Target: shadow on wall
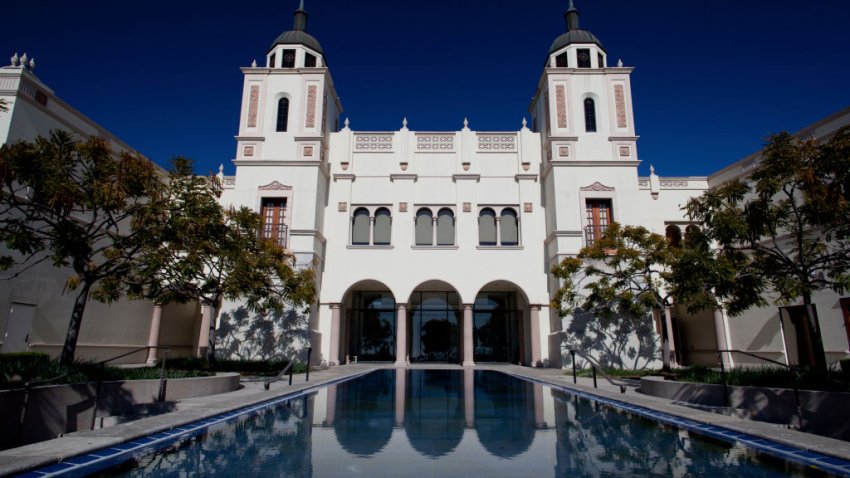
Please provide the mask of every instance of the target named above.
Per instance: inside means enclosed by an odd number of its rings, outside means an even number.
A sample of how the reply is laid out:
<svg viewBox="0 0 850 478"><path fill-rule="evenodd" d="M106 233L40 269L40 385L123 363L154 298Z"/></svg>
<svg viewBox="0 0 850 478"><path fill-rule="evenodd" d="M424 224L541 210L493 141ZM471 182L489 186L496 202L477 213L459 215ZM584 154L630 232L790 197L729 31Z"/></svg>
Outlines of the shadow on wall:
<svg viewBox="0 0 850 478"><path fill-rule="evenodd" d="M570 365L569 349L580 350L592 356L604 367L627 369L644 369L651 366L655 366L660 359L660 337L654 332L652 317L638 317L623 315L617 315L609 317L598 316L590 312L579 311L574 314L562 336L563 343L562 360L565 365ZM577 365L584 366L583 361L577 360Z"/></svg>
<svg viewBox="0 0 850 478"><path fill-rule="evenodd" d="M220 324L217 331L217 355L223 359L265 360L276 358L287 358L295 356L308 347L310 340L308 315L293 309L267 314L256 314L241 306L222 313Z"/></svg>

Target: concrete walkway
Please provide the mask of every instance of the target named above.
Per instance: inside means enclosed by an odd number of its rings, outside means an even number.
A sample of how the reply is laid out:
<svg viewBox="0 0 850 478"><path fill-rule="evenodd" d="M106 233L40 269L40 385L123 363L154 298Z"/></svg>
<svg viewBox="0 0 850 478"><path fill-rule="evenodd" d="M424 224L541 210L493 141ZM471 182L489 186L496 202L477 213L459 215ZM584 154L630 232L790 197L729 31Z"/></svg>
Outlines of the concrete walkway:
<svg viewBox="0 0 850 478"><path fill-rule="evenodd" d="M392 364L352 364L311 372L310 382L305 382L305 375L294 375L293 385L288 385L286 380L272 384L269 391L264 390L263 381L246 381L243 388L237 391L217 395L187 399L179 402L175 411L101 429L71 433L59 438L0 452L0 476L6 476L57 463L73 457L181 426L237 409L259 404L289 394L314 388L363 374L378 368L392 368ZM795 447L813 451L850 461L850 443L788 429L777 425L746 420L702 411L678 405L666 399L642 395L631 388L623 395L619 388L598 377L598 388L593 388L592 378L578 377L578 384L573 384L572 376L559 369L530 368L512 365L478 365L476 370L495 370L531 380L609 399L775 441ZM463 369L457 365L410 365L412 369L424 368Z"/></svg>

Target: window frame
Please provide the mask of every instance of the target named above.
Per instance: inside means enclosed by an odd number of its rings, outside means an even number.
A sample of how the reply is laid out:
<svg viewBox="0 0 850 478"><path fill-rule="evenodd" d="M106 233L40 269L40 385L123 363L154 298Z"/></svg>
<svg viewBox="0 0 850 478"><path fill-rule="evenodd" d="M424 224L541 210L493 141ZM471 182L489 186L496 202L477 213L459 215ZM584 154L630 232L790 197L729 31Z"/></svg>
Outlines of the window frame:
<svg viewBox="0 0 850 478"><path fill-rule="evenodd" d="M608 226L615 221L614 210L614 202L612 197L595 197L585 197L583 202L584 206L582 214L582 221L585 244L588 247L592 246L604 233ZM601 208L594 208L591 204L594 203L600 204L607 203L607 224L601 224L600 217ZM590 205L591 217L588 217L588 208ZM593 237L590 236L592 231ZM598 225L596 221L600 222Z"/></svg>
<svg viewBox="0 0 850 478"><path fill-rule="evenodd" d="M393 217L391 204L352 204L350 208L350 213L348 216L348 242L347 247L355 249L372 248L392 248L392 239ZM375 241L378 214L383 211L386 211L386 215L389 219L389 242L385 243L378 243ZM359 241L355 243L355 221L361 211L365 211L368 221L366 226L368 234L368 238L366 242Z"/></svg>
<svg viewBox="0 0 850 478"><path fill-rule="evenodd" d="M290 101L288 97L284 96L278 100L276 113L275 130L276 133L284 133L288 132L288 125L290 105ZM281 114L282 109L282 105L285 101L285 115Z"/></svg>
<svg viewBox="0 0 850 478"><path fill-rule="evenodd" d="M289 217L287 211L290 204L289 197L285 196L265 196L260 198L260 204L259 213L261 220L259 234L260 238L264 240L268 240L285 249L288 247L289 231ZM271 217L271 224L267 221Z"/></svg>
<svg viewBox="0 0 850 478"><path fill-rule="evenodd" d="M590 133L594 133L598 132L598 125L595 100L589 96L583 99L583 107L585 128L585 132Z"/></svg>

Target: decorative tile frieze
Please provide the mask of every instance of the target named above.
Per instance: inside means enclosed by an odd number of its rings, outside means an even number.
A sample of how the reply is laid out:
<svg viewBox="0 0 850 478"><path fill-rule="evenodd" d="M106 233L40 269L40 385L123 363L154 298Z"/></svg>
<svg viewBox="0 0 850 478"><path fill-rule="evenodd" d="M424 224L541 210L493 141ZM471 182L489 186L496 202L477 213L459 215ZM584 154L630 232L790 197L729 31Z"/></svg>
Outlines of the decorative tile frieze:
<svg viewBox="0 0 850 478"><path fill-rule="evenodd" d="M566 90L564 85L556 85L555 90L557 118L557 126L562 129L567 128L567 117Z"/></svg>
<svg viewBox="0 0 850 478"><path fill-rule="evenodd" d="M258 107L260 90L259 85L252 85L249 89L249 99L248 110L247 127L252 128L257 127Z"/></svg>
<svg viewBox="0 0 850 478"><path fill-rule="evenodd" d="M355 134L355 152L391 152L393 148L393 138L392 134Z"/></svg>
<svg viewBox="0 0 850 478"><path fill-rule="evenodd" d="M478 151L513 152L517 151L517 143L516 134L478 134Z"/></svg>
<svg viewBox="0 0 850 478"><path fill-rule="evenodd" d="M317 85L309 85L307 89L306 114L305 128L314 128L316 119L317 95Z"/></svg>
<svg viewBox="0 0 850 478"><path fill-rule="evenodd" d="M627 128L627 119L625 101L625 96L624 87L621 83L614 86L614 92L617 128Z"/></svg>
<svg viewBox="0 0 850 478"><path fill-rule="evenodd" d="M451 152L455 151L455 135L451 134L418 134L416 137L416 151L425 152Z"/></svg>
<svg viewBox="0 0 850 478"><path fill-rule="evenodd" d="M677 188L688 187L689 181L683 178L672 178L668 179L660 179L660 186L666 188Z"/></svg>

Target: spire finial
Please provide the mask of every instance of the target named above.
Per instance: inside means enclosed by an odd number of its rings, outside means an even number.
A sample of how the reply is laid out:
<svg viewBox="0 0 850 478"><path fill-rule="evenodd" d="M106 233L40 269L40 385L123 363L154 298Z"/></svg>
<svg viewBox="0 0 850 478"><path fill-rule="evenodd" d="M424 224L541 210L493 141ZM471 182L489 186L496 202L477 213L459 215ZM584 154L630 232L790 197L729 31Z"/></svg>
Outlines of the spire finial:
<svg viewBox="0 0 850 478"><path fill-rule="evenodd" d="M576 8L574 4L573 0L569 0L568 10L564 13L565 16L567 31L579 30L579 12Z"/></svg>
<svg viewBox="0 0 850 478"><path fill-rule="evenodd" d="M306 27L308 14L304 8L304 0L301 0L298 9L294 13L294 25L293 29L299 31L306 31Z"/></svg>

